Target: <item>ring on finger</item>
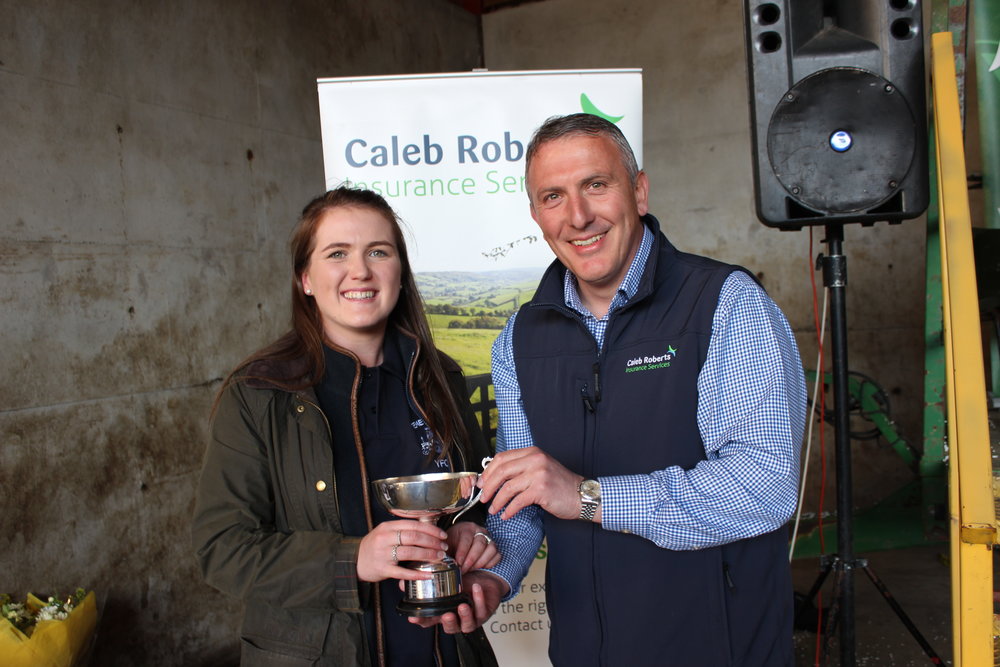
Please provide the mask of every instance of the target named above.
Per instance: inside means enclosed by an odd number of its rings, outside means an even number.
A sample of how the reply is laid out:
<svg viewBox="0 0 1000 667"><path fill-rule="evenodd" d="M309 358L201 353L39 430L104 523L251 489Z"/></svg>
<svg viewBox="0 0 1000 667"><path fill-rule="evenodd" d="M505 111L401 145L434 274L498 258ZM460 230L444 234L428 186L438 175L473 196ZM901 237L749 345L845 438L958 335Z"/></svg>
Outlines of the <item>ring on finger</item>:
<svg viewBox="0 0 1000 667"><path fill-rule="evenodd" d="M399 562L397 554L397 550L399 545L394 545L392 548L391 554L392 560L394 564L398 564Z"/></svg>
<svg viewBox="0 0 1000 667"><path fill-rule="evenodd" d="M401 530L397 530L396 536L397 538L396 547L401 546Z"/></svg>
<svg viewBox="0 0 1000 667"><path fill-rule="evenodd" d="M492 539L486 532L478 531L474 534L473 539L476 537L481 537L486 540L487 545L492 544Z"/></svg>

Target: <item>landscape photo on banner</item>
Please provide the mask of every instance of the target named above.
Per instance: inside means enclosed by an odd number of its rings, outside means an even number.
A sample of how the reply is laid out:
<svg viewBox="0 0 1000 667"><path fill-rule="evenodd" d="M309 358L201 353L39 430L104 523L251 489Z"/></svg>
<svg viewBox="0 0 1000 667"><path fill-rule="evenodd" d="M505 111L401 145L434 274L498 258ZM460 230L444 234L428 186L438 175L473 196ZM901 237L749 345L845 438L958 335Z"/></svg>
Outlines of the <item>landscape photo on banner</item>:
<svg viewBox="0 0 1000 667"><path fill-rule="evenodd" d="M524 177L524 154L533 131L551 116L582 112L597 114L617 124L629 141L642 167L642 69L608 69L454 73L319 79L318 84L326 189L348 184L382 193L404 222L411 261L426 306L436 346L460 363L471 383L481 385L480 397L493 398L489 377L491 346L509 316L532 297L543 271L555 258L530 215ZM548 621L544 599L544 544L517 597L502 606L486 626L501 664L528 667L547 665Z"/></svg>

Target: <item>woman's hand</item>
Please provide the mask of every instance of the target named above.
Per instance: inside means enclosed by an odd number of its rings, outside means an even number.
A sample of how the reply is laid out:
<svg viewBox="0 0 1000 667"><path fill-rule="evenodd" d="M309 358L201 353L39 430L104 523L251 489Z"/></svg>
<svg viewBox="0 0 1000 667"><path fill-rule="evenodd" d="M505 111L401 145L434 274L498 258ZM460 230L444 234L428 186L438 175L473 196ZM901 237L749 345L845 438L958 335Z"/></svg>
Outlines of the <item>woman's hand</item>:
<svg viewBox="0 0 1000 667"><path fill-rule="evenodd" d="M456 524L447 529L447 539L450 553L460 566L462 574L475 570L495 566L502 557L486 529L472 522L463 521Z"/></svg>
<svg viewBox="0 0 1000 667"><path fill-rule="evenodd" d="M398 565L403 561L439 561L446 555L448 534L435 525L413 520L402 519L389 521L379 524L361 540L358 553L357 576L362 581L375 582L391 578L403 580L429 580L433 575Z"/></svg>

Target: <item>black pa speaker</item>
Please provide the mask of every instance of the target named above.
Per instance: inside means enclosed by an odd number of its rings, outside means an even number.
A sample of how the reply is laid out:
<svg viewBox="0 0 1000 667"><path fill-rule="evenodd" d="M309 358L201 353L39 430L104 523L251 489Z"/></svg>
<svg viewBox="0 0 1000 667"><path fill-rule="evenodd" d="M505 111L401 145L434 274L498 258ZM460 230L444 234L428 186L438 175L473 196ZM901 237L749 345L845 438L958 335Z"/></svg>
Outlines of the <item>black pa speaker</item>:
<svg viewBox="0 0 1000 667"><path fill-rule="evenodd" d="M896 222L921 215L928 205L928 182L924 56L921 0L745 0L744 13L749 79L757 215L765 225L793 230L809 225L856 222L868 225L880 221Z"/></svg>

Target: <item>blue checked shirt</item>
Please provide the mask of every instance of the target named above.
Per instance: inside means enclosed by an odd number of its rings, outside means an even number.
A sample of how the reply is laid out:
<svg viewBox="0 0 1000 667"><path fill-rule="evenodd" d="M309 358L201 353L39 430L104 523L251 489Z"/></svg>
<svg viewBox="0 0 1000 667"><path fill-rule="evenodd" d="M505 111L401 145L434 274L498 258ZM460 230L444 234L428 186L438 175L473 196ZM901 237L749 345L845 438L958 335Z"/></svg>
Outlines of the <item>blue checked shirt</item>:
<svg viewBox="0 0 1000 667"><path fill-rule="evenodd" d="M723 284L714 318L707 357L697 380L699 396L697 420L707 459L688 470L676 467L634 475L601 477L603 529L633 533L671 550L692 550L724 544L775 530L790 518L796 504L800 446L805 427L806 395L803 372L795 340L787 320L765 291L743 271L734 271ZM535 445L522 405L513 352L514 313L492 347L492 372L499 418L496 452ZM489 517L487 524L504 558L492 571L506 580L515 595L544 538L540 508L533 504L506 521L497 514ZM596 319L581 302L574 277L567 271L563 289L566 305L576 311L601 347L610 314L634 296L652 247L653 233L646 228L638 251L605 317Z"/></svg>

